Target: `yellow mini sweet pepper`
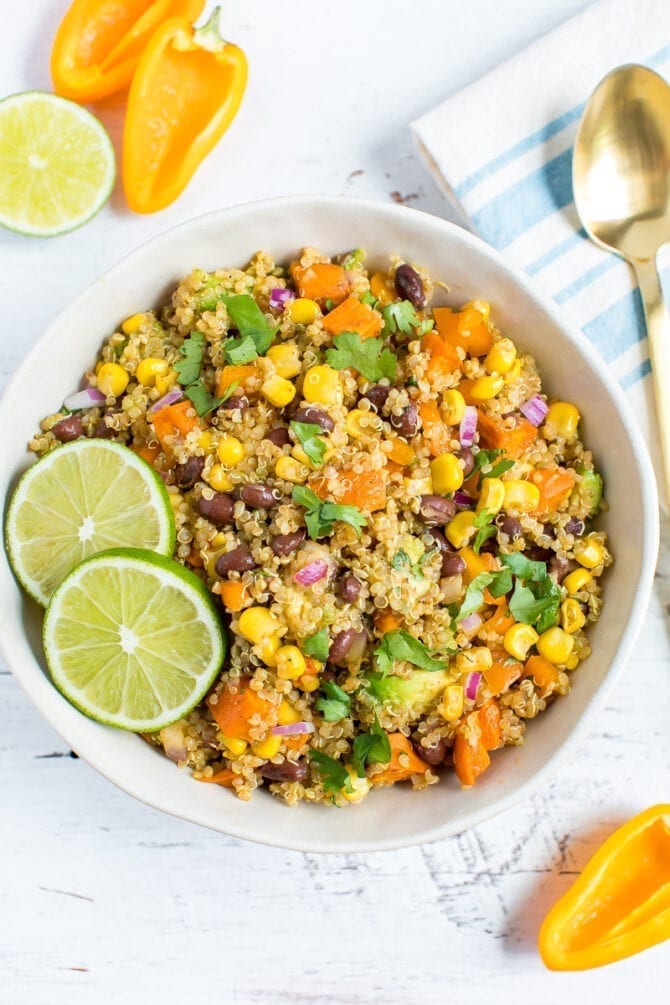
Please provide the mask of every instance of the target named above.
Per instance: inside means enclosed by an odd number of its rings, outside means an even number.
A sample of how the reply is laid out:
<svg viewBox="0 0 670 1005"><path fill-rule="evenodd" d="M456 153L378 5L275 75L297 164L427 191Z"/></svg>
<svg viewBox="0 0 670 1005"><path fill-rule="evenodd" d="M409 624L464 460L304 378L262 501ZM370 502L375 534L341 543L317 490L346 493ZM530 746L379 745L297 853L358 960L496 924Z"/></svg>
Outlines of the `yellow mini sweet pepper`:
<svg viewBox="0 0 670 1005"><path fill-rule="evenodd" d="M575 883L548 913L541 927L538 942L541 956L546 966L553 970L581 970L598 967L625 958L670 938L670 804L661 804L642 812L613 833L590 860Z"/></svg>

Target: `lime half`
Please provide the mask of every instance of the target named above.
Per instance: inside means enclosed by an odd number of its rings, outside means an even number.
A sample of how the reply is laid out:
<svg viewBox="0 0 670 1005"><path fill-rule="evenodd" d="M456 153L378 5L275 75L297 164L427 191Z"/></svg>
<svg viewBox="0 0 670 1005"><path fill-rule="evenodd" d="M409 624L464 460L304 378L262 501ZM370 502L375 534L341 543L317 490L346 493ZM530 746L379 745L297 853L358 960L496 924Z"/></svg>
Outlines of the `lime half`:
<svg viewBox="0 0 670 1005"><path fill-rule="evenodd" d="M101 123L84 108L63 98L44 92L22 92L0 101L0 224L27 235L54 236L74 229L93 217L109 198L115 179L115 158L111 140Z"/></svg>
<svg viewBox="0 0 670 1005"><path fill-rule="evenodd" d="M184 716L207 692L224 661L225 645L221 625L209 593L198 577L173 560L141 550L115 549L94 556L79 565L55 591L46 614L44 626L44 647L51 678L65 697L87 715L106 724L133 731L156 731Z"/></svg>
<svg viewBox="0 0 670 1005"><path fill-rule="evenodd" d="M143 548L171 556L175 543L174 516L169 496L162 481L151 467L131 450L112 441L82 438L53 449L27 470L18 484L8 510L5 534L10 561L17 577L29 594L45 607L56 587L79 562L95 553L115 547Z"/></svg>

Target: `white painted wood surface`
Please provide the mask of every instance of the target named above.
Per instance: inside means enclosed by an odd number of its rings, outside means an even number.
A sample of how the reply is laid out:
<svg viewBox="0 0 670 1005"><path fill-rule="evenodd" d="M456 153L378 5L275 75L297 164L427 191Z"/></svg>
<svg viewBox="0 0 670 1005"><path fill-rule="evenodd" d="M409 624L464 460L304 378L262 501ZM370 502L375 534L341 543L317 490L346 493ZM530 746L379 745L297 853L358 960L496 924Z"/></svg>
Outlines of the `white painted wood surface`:
<svg viewBox="0 0 670 1005"><path fill-rule="evenodd" d="M550 975L539 961L534 942L542 916L615 824L668 795L670 555L665 551L637 650L586 744L543 793L504 816L452 840L393 853L321 857L252 846L172 820L134 801L73 758L0 664L0 1001L17 1005L106 1002L364 1003L584 1002L597 995L607 1003L661 998L670 981L669 944L604 970L572 975ZM200 212L242 201L295 192L344 193L383 200L400 197L421 209L448 216L448 210L411 147L407 124L412 118L587 3L582 0L468 0L343 0L328 6L309 1L232 0L226 6L226 31L250 53L251 79L242 114L178 205L155 217L139 218L125 210L119 190L99 219L72 235L41 243L0 231L0 258L7 291L0 337L0 389L54 314L115 260L148 237ZM47 86L49 42L67 0L1 0L0 94ZM101 114L116 139L122 118L121 105L111 101ZM61 389L35 388L48 402Z"/></svg>

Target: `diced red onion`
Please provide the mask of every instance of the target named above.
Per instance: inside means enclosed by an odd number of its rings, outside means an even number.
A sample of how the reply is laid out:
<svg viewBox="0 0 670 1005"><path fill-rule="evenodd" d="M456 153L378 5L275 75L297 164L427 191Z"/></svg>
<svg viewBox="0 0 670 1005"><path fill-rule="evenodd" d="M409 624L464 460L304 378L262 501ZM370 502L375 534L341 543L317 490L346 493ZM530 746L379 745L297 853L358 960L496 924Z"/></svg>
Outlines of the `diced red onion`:
<svg viewBox="0 0 670 1005"><path fill-rule="evenodd" d="M480 672L472 672L467 676L464 689L465 695L469 700L475 700L482 675Z"/></svg>
<svg viewBox="0 0 670 1005"><path fill-rule="evenodd" d="M315 727L312 722L302 721L284 725L279 725L272 728L271 733L274 735L283 736L309 734L315 731Z"/></svg>
<svg viewBox="0 0 670 1005"><path fill-rule="evenodd" d="M473 612L461 621L459 626L463 631L468 632L474 631L482 625L483 621L481 617L477 612Z"/></svg>
<svg viewBox="0 0 670 1005"><path fill-rule="evenodd" d="M148 409L148 413L151 414L158 411L163 408L175 403L182 399L183 393L181 389L172 389L165 395L156 402Z"/></svg>
<svg viewBox="0 0 670 1005"><path fill-rule="evenodd" d="M283 288L274 288L271 292L269 303L269 308L277 310L283 310L288 303L295 299L296 295L293 291Z"/></svg>
<svg viewBox="0 0 670 1005"><path fill-rule="evenodd" d="M63 403L65 408L69 411L76 411L104 404L106 399L104 394L96 388L89 387L81 391L74 393L66 398Z"/></svg>
<svg viewBox="0 0 670 1005"><path fill-rule="evenodd" d="M544 399L538 395L534 395L518 407L525 417L532 425L536 427L540 426L546 417L548 410L548 406Z"/></svg>
<svg viewBox="0 0 670 1005"><path fill-rule="evenodd" d="M315 559L296 572L293 577L294 581L303 586L309 586L314 584L324 578L328 573L329 567L328 562L324 559Z"/></svg>
<svg viewBox="0 0 670 1005"><path fill-rule="evenodd" d="M453 500L457 507L462 508L468 508L472 506L475 501L473 497L463 490L454 491Z"/></svg>
<svg viewBox="0 0 670 1005"><path fill-rule="evenodd" d="M474 444L474 439L477 428L478 413L475 406L466 406L463 417L460 424L459 436L460 442L463 447L470 447Z"/></svg>

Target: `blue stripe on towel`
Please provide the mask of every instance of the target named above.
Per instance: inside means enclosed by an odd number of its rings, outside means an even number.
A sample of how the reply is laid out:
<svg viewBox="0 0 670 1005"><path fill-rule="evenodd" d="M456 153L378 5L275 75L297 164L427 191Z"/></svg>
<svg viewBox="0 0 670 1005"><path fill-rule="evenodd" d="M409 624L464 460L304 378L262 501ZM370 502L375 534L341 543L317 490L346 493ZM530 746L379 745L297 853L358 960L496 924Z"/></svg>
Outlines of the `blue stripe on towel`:
<svg viewBox="0 0 670 1005"><path fill-rule="evenodd" d="M579 244L581 240L587 238L586 231L581 227L577 232L550 249L525 267L525 271L531 276L536 275L558 258Z"/></svg>
<svg viewBox="0 0 670 1005"><path fill-rule="evenodd" d="M564 288L554 295L554 299L558 304L562 304L576 295L593 282L608 272L619 263L620 259L613 255L609 255L600 262L568 284Z"/></svg>
<svg viewBox="0 0 670 1005"><path fill-rule="evenodd" d="M638 364L638 365L620 380L620 385L625 391L651 373L651 364L649 358Z"/></svg>
<svg viewBox="0 0 670 1005"><path fill-rule="evenodd" d="M637 342L641 341L646 336L643 310L639 292L636 288L617 301L583 327L583 332L604 358L609 364Z"/></svg>

